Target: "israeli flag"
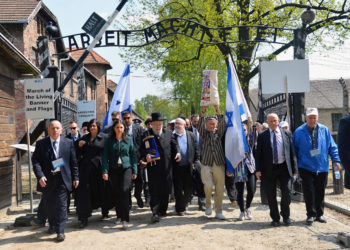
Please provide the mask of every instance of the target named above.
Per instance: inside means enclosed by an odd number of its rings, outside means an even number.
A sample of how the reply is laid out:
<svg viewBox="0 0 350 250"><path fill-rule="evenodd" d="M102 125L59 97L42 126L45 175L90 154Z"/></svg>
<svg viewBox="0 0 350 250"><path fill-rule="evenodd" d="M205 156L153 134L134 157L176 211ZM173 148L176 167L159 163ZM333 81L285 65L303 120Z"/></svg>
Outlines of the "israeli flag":
<svg viewBox="0 0 350 250"><path fill-rule="evenodd" d="M242 89L236 72L231 58L229 58L228 76L227 81L226 104L226 123L225 146L225 154L227 167L227 171L232 174L236 166L243 160L245 156L245 152L248 152L249 150L246 139L244 133L242 122L248 119L251 115L248 106L244 97Z"/></svg>
<svg viewBox="0 0 350 250"><path fill-rule="evenodd" d="M130 64L128 63L125 68L121 77L119 81L112 100L110 106L103 123L103 129L107 126L108 126L112 125L112 121L111 114L114 111L118 111L122 113L123 111L127 110L131 113L132 112L132 108L130 100Z"/></svg>

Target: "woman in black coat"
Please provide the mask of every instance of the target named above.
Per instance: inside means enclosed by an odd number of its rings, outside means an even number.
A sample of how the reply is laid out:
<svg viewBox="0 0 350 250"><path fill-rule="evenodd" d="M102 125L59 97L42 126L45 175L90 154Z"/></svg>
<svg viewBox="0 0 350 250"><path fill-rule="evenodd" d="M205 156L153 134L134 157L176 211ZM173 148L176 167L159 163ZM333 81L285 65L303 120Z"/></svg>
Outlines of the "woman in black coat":
<svg viewBox="0 0 350 250"><path fill-rule="evenodd" d="M88 221L88 217L90 217L93 209L102 208L102 219L108 218L108 210L112 208L112 202L108 197L110 193L110 184L108 181L104 181L101 177L102 173L102 156L106 135L100 132L101 128L101 124L93 118L89 123L88 128L89 134L84 135L78 142L79 174L80 184L76 191L76 201L78 218L80 221L80 227L83 228L87 226Z"/></svg>

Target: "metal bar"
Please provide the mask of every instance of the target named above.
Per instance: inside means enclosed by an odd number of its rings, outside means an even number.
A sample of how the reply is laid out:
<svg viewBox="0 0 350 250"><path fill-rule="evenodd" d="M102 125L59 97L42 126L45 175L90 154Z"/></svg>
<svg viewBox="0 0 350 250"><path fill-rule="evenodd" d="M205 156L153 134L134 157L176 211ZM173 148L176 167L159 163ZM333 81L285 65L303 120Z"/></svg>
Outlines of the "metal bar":
<svg viewBox="0 0 350 250"><path fill-rule="evenodd" d="M71 79L75 72L78 68L83 62L89 54L90 52L96 45L104 33L115 18L126 3L129 0L122 0L104 25L99 32L92 42L88 47L83 54L79 59L74 65L64 80L62 84L55 92L54 96L54 100L56 100L59 94L64 88L68 83L70 79Z"/></svg>
<svg viewBox="0 0 350 250"><path fill-rule="evenodd" d="M32 174L31 167L32 169L31 159L30 144L29 127L29 120L27 120L27 141L28 159L28 163L29 177L30 195L30 213L33 213L33 193L32 178Z"/></svg>

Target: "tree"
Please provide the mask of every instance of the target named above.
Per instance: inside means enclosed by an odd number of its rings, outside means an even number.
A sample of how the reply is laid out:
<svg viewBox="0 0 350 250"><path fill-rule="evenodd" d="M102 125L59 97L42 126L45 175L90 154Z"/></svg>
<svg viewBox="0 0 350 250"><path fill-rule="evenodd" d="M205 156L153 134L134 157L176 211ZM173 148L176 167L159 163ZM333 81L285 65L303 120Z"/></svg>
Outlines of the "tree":
<svg viewBox="0 0 350 250"><path fill-rule="evenodd" d="M143 107L146 113L150 114L154 112L159 112L161 113L163 117L169 121L171 120L175 117L179 115L178 111L176 107L176 103L170 100L153 95L146 95L146 96L140 99L135 101L135 105L139 105Z"/></svg>
<svg viewBox="0 0 350 250"><path fill-rule="evenodd" d="M147 115L148 115L144 107L144 106L140 100L135 100L135 106L134 108L137 113L144 119L147 119Z"/></svg>
<svg viewBox="0 0 350 250"><path fill-rule="evenodd" d="M150 46L139 48L132 48L124 55L129 58L134 58L133 63L141 67L146 71L151 72L160 69L164 71L162 79L173 81L173 97L180 100L179 104L182 111L188 112L188 107L191 106L191 111L198 110L198 96L200 96L201 75L202 69L218 69L221 75L220 82L222 106L224 98L227 65L229 55L233 56L245 96L249 101L249 81L258 73L257 66L257 57L266 57L270 60L293 45L293 34L289 32L281 32L277 34L285 40L286 44L273 51L257 42L246 43L241 41L254 41L258 35L255 28L241 27L230 37L240 42L234 43L219 43L215 45L207 45L180 35L169 36ZM322 47L329 48L343 43L348 36L350 29L349 22L350 4L345 0L332 0L328 1L316 0L301 0L296 4L286 0L239 0L235 1L229 0L166 0L162 1L140 0L141 5L147 13L146 17L153 16L161 20L173 17L178 17L190 19L209 27L214 27L240 25L263 25L277 27L287 27L292 29L301 28L300 16L304 10L309 9L314 11L316 15L314 22L305 25L305 31L308 36L308 45L313 48ZM145 17L145 12L141 10L136 14L134 8L128 15L139 16L141 22L130 24L131 28L144 28L153 23ZM214 41L223 41L224 32L220 31L212 35ZM332 43L323 39L324 37L333 37Z"/></svg>

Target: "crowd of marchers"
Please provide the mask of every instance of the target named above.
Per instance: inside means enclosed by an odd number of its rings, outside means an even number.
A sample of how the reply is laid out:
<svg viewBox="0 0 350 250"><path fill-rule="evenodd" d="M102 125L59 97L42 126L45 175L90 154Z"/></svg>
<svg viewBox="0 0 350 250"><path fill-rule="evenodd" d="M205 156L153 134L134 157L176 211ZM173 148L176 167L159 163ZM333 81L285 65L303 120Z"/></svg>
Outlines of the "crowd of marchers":
<svg viewBox="0 0 350 250"><path fill-rule="evenodd" d="M48 220L48 233L57 235L57 241L63 241L65 237L64 230L69 211L72 196L80 228L85 228L93 210L101 208L101 220L109 219L111 210L115 208L116 218L112 221L123 229L127 229L132 201L132 194L136 199L138 208L151 207L150 223L158 223L161 217L167 216L169 200L175 200L175 211L178 216L185 216L188 205L193 201L194 197L198 197L198 208L208 216L215 212L215 217L220 220L225 220L222 207L225 186L232 206L239 206L240 211L239 220L253 220L253 213L250 208L255 193L257 180L261 180L261 184L266 192L273 228L282 225L289 226L292 222L290 217L291 187L298 175L301 179L306 209L306 224L311 225L315 222L327 223L324 213L324 198L329 169L329 155L336 171L341 170L341 160L347 171L350 160L350 117L341 119L339 133L339 152L328 128L318 122L318 109L307 107L305 123L291 133L287 122L281 122L275 113L269 113L265 124L248 122L243 124L243 129L248 148L243 159L234 169L233 173L227 171L225 152L225 118L216 105L216 116L205 116L206 108L202 108L202 113L192 115L190 119L180 116L163 126L165 120L159 112L152 113L142 126L139 120L132 120L130 111L112 113L112 125L102 128L100 122L94 119L83 124L80 131L77 122L73 121L68 125L69 133L66 137L62 136L63 127L56 119L49 124L47 137L38 141L32 157L33 168L38 181L38 189L42 194L36 218L31 221L32 225L44 226ZM280 210L276 196L277 182L281 191ZM346 172L345 187L350 188L348 177ZM247 191L244 199L245 186Z"/></svg>

